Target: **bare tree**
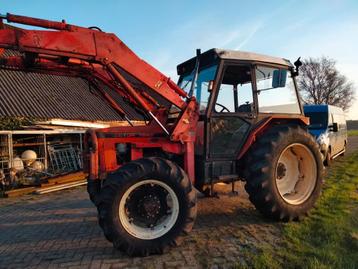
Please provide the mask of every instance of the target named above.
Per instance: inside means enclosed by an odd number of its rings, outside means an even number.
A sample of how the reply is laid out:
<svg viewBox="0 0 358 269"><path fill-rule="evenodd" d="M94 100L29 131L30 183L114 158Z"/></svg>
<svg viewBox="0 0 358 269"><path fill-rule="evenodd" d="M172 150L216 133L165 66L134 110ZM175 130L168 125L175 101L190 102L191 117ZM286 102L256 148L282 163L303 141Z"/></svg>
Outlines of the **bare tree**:
<svg viewBox="0 0 358 269"><path fill-rule="evenodd" d="M300 69L300 74L298 77L298 85L304 102L308 104L328 104L337 106L342 108L345 110L351 106L355 98L354 97L355 93L354 84L351 82L337 70L335 61L326 57L322 57L320 58L310 58L303 61L303 65Z"/></svg>

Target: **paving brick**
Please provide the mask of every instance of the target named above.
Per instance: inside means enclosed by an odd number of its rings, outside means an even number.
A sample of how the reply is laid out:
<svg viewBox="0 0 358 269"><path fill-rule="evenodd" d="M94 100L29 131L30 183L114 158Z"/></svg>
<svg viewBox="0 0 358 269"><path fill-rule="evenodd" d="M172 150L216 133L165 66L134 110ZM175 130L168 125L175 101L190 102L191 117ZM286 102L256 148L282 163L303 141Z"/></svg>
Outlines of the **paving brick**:
<svg viewBox="0 0 358 269"><path fill-rule="evenodd" d="M247 264L241 255L243 248L255 252L257 244L279 244L277 237L278 229L274 224L267 222L260 216L249 202L241 188L240 192L244 196L233 196L225 194L230 187L223 186L219 190L220 199L209 198L199 199L197 220L194 229L190 235L185 238L182 245L171 249L169 253L142 258L131 258L113 249L112 244L105 240L102 232L97 223L97 211L89 200L85 188L81 188L40 196L26 196L14 198L0 199L0 268L92 268L96 269L133 268L151 268L155 269L174 268L230 268L240 264Z"/></svg>

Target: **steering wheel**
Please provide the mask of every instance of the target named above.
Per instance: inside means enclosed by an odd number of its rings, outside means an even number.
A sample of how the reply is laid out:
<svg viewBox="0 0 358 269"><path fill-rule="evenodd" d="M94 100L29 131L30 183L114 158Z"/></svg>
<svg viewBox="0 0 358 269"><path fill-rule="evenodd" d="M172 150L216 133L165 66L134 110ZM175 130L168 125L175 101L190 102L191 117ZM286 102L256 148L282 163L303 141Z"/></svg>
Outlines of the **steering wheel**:
<svg viewBox="0 0 358 269"><path fill-rule="evenodd" d="M220 113L226 111L226 112L230 112L230 110L226 107L223 105L219 103L216 103L215 106L218 106L222 108L219 112Z"/></svg>

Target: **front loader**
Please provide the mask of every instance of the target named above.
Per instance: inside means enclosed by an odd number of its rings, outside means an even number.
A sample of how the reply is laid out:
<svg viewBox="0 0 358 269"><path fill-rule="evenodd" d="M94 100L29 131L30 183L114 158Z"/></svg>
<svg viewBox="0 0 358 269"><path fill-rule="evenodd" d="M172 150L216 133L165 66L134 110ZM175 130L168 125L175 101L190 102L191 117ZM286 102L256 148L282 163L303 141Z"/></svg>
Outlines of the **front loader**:
<svg viewBox="0 0 358 269"><path fill-rule="evenodd" d="M306 130L309 120L304 116L295 80L300 62L296 62L296 69L288 60L252 53L216 49L212 49L178 65L177 70L180 79L177 84L137 56L115 34L105 33L96 27L86 28L68 24L64 21L57 22L10 14L0 15L0 64L2 68L80 77L93 84L113 108L128 122L127 126L88 130L85 139L84 166L89 175L88 182L88 194L98 210L98 219L105 236L115 247L131 255L146 255L162 253L171 246L180 244L182 237L191 231L197 214L197 190L209 196L215 196L215 184L221 182L233 184L239 180L243 180L250 200L261 213L270 218L283 221L297 220L306 215L319 196L322 183L322 162L318 146ZM106 86L114 89L133 107L143 115L143 124L134 123L127 117L125 109L106 93ZM50 30L30 30L4 25L3 21L46 28ZM17 55L5 57L1 55L4 49L17 50Z"/></svg>

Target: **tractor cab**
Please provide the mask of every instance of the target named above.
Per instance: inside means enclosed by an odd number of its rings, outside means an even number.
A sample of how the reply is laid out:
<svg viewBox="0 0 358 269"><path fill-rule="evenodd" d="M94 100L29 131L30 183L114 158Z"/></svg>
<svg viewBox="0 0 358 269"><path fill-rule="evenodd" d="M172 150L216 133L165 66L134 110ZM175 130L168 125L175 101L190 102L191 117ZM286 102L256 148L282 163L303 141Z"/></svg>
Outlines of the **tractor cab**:
<svg viewBox="0 0 358 269"><path fill-rule="evenodd" d="M238 51L212 49L177 66L177 71L180 76L178 84L181 88L188 92L193 88L192 94L196 97L200 107L200 115L196 143L196 180L203 185L210 183L222 181L226 179L230 180L239 176L237 161L244 155L249 136L267 119L273 117L288 118L286 119L301 117L303 114L294 78L295 74L293 65L286 59ZM195 75L197 62L199 62L196 79ZM195 79L195 87L191 86Z"/></svg>

